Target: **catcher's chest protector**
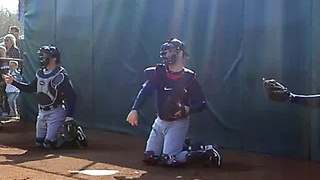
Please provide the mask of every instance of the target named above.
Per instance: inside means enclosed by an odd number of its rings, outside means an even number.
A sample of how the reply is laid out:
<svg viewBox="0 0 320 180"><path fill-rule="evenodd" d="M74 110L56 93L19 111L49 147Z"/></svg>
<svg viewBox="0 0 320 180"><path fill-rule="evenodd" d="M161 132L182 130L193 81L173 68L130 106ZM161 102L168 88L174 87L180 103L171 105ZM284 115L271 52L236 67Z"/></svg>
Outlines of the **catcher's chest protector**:
<svg viewBox="0 0 320 180"><path fill-rule="evenodd" d="M167 96L170 96L175 99L181 99L187 92L186 88L192 81L195 77L195 75L192 71L185 68L184 72L177 76L180 76L180 78L176 78L170 79L167 75L166 67L162 65L157 65L156 68L156 76L155 81L156 81L161 92L167 94ZM171 75L174 76L176 75Z"/></svg>
<svg viewBox="0 0 320 180"><path fill-rule="evenodd" d="M65 76L63 72L65 71L64 68L60 67L48 74L44 74L43 69L39 70L36 74L37 80L37 92L38 102L40 106L44 107L49 106L54 104L56 100L58 95L58 91L57 87L63 82Z"/></svg>

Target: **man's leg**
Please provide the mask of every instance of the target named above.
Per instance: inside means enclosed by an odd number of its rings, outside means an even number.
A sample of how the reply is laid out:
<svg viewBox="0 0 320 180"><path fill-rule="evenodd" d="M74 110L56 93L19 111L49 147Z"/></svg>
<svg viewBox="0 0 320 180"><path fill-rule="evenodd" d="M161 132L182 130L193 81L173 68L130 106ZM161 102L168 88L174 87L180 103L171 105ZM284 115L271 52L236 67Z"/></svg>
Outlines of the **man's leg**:
<svg viewBox="0 0 320 180"><path fill-rule="evenodd" d="M56 146L58 131L62 126L65 120L66 116L66 110L61 107L60 107L47 111L50 113L48 117L48 121L47 132L44 143L44 147L47 148L60 148Z"/></svg>
<svg viewBox="0 0 320 180"><path fill-rule="evenodd" d="M190 120L187 117L186 119L182 119L177 121L169 122L168 123L168 129L165 135L164 141L163 158L164 164L170 166L175 166L185 162L186 160L186 154L188 153L181 153L184 143L186 137L189 129Z"/></svg>
<svg viewBox="0 0 320 180"><path fill-rule="evenodd" d="M46 120L47 122L47 117L44 111L39 110L38 117L37 115L36 132L36 138L35 142L37 147L43 147L43 144L46 136L47 130L47 125Z"/></svg>
<svg viewBox="0 0 320 180"><path fill-rule="evenodd" d="M162 152L163 145L164 139L163 131L164 129L160 119L158 118L156 118L151 131L149 137L147 141L144 158L143 160L146 164L150 165L154 165L157 164L159 158Z"/></svg>

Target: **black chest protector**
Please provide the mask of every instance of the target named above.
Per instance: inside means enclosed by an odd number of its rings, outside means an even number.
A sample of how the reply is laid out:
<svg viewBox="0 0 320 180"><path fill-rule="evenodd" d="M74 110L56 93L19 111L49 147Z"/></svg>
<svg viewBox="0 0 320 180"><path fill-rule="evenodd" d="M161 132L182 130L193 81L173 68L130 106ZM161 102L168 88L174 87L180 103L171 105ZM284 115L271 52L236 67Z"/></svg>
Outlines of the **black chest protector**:
<svg viewBox="0 0 320 180"><path fill-rule="evenodd" d="M64 68L62 67L58 67L48 74L44 74L44 69L39 69L36 74L37 80L37 96L38 102L41 107L45 107L50 106L54 104L58 104L62 102L57 102L58 97L59 93L58 90L58 86L64 81L66 72Z"/></svg>

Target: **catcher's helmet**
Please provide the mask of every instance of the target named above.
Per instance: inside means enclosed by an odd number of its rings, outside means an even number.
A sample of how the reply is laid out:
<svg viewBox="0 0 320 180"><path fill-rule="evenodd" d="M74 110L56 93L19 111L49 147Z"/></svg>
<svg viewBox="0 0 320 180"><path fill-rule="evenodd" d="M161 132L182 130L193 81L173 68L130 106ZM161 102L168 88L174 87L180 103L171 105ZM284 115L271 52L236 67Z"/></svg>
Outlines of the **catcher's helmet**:
<svg viewBox="0 0 320 180"><path fill-rule="evenodd" d="M162 59L163 63L168 64L174 64L176 60L176 57L168 59L166 56L167 52L167 50L169 50L173 49L182 51L187 55L189 54L186 52L186 48L183 42L180 40L176 38L171 38L162 44L160 50L160 58Z"/></svg>
<svg viewBox="0 0 320 180"><path fill-rule="evenodd" d="M54 58L56 58L56 62L57 64L60 63L60 53L58 49L54 46L50 45L46 45L44 46L43 46L39 49L37 53L38 53L39 58L41 65L46 66L49 62L49 57Z"/></svg>

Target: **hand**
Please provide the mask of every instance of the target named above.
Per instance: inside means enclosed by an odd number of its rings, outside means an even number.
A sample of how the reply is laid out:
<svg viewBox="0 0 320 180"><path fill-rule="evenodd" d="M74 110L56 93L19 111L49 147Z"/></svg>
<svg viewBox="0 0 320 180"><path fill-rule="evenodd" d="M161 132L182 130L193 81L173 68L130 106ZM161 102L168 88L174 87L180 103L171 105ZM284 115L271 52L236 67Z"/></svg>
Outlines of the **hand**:
<svg viewBox="0 0 320 180"><path fill-rule="evenodd" d="M2 77L5 81L7 84L12 84L13 80L15 80L15 78L13 76L5 75L3 73Z"/></svg>
<svg viewBox="0 0 320 180"><path fill-rule="evenodd" d="M127 117L127 120L125 120L133 126L137 126L138 124L138 111L136 110L131 110Z"/></svg>

